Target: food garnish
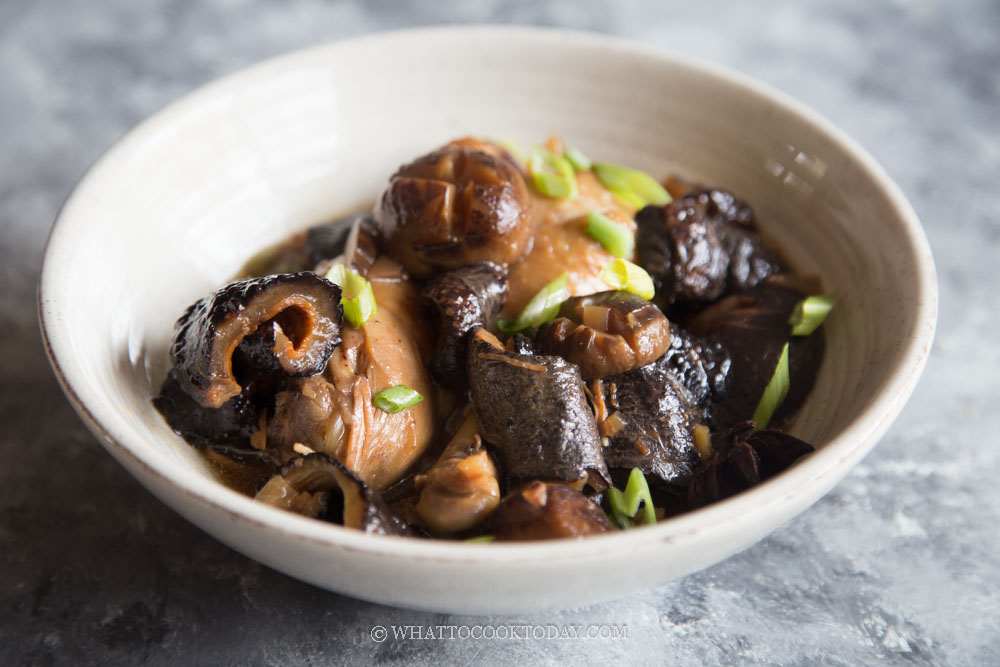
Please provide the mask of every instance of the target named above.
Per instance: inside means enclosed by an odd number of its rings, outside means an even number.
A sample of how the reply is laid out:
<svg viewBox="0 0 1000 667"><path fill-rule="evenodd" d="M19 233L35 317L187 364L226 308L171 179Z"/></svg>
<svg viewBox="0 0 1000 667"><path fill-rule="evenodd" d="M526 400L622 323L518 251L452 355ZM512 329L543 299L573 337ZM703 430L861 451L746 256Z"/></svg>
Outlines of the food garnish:
<svg viewBox="0 0 1000 667"><path fill-rule="evenodd" d="M343 263L337 262L332 265L325 277L332 282L340 286L342 290L341 304L343 308L344 316L354 328L361 328L377 311L377 306L371 284L363 277L355 271L347 267Z"/></svg>
<svg viewBox="0 0 1000 667"><path fill-rule="evenodd" d="M759 429L766 428L771 418L788 394L790 382L789 375L789 347L787 342L783 347L773 375L765 388L759 403L753 414L752 419Z"/></svg>
<svg viewBox="0 0 1000 667"><path fill-rule="evenodd" d="M813 333L825 320L832 308L837 297L836 292L828 294L809 296L798 303L789 319L789 323L792 327L791 336L807 336Z"/></svg>
<svg viewBox="0 0 1000 667"><path fill-rule="evenodd" d="M608 498L611 509L611 519L621 529L630 528L637 524L642 525L648 525L656 523L656 514L649 486L642 472L637 468L632 468L624 492L614 487L607 489ZM643 511L641 516L637 516L641 505Z"/></svg>
<svg viewBox="0 0 1000 667"><path fill-rule="evenodd" d="M373 396L373 403L380 409L389 414L394 414L411 407L423 401L424 397L413 389L404 385L398 385L382 390Z"/></svg>
<svg viewBox="0 0 1000 667"><path fill-rule="evenodd" d="M568 273L563 273L536 293L514 320L498 320L498 327L506 333L513 333L532 328L536 328L555 317L562 303L569 297L568 280Z"/></svg>
<svg viewBox="0 0 1000 667"><path fill-rule="evenodd" d="M612 254L619 258L630 259L634 251L634 234L599 211L591 210L588 214L588 220L587 233L596 240Z"/></svg>
<svg viewBox="0 0 1000 667"><path fill-rule="evenodd" d="M600 273L599 278L613 289L628 291L638 295L648 300L652 299L655 293L652 279L643 268L625 259L617 258L609 263Z"/></svg>

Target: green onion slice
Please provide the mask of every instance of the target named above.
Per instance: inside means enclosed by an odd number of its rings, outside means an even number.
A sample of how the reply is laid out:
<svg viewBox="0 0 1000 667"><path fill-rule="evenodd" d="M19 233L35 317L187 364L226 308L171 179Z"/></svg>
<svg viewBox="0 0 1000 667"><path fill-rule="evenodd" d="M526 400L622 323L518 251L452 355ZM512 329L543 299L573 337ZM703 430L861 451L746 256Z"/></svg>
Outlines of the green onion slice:
<svg viewBox="0 0 1000 667"><path fill-rule="evenodd" d="M626 228L596 210L591 210L588 214L588 222L587 233L601 244L605 248L615 256L621 258L628 258L632 256L634 249L634 235Z"/></svg>
<svg viewBox="0 0 1000 667"><path fill-rule="evenodd" d="M409 387L401 384L382 390L373 396L373 402L375 406L387 413L394 414L411 407L423 401L423 396L416 391Z"/></svg>
<svg viewBox="0 0 1000 667"><path fill-rule="evenodd" d="M553 198L572 198L577 196L578 190L574 168L566 158L540 147L535 147L528 162L528 172L532 179L534 186L542 195Z"/></svg>
<svg viewBox="0 0 1000 667"><path fill-rule="evenodd" d="M765 388L760 401L752 416L757 429L765 428L775 412L787 395L790 383L789 374L789 344L785 343L773 375Z"/></svg>
<svg viewBox="0 0 1000 667"><path fill-rule="evenodd" d="M360 328L378 311L371 283L359 274L338 261L332 265L324 278L340 286L342 291L341 304L343 308L344 316L353 328Z"/></svg>
<svg viewBox="0 0 1000 667"><path fill-rule="evenodd" d="M568 273L564 273L537 292L514 320L499 320L497 324L500 330L508 334L539 326L554 318L563 302L569 297L568 278Z"/></svg>
<svg viewBox="0 0 1000 667"><path fill-rule="evenodd" d="M788 322L792 327L791 335L796 336L807 336L811 334L821 325L832 308L837 297L837 292L807 297L797 304Z"/></svg>
<svg viewBox="0 0 1000 667"><path fill-rule="evenodd" d="M515 160L522 164L526 164L528 161L528 155L521 146L512 140L504 139L496 139L492 142L501 148L511 155Z"/></svg>
<svg viewBox="0 0 1000 667"><path fill-rule="evenodd" d="M495 536L491 534L485 534L487 535L482 535L468 538L463 541L470 543L491 543L495 540Z"/></svg>
<svg viewBox="0 0 1000 667"><path fill-rule="evenodd" d="M651 277L643 268L625 259L617 258L609 263L599 274L600 279L614 289L628 291L638 295L648 300L653 298L655 291Z"/></svg>
<svg viewBox="0 0 1000 667"><path fill-rule="evenodd" d="M557 174L546 172L532 172L533 185L538 192L547 197L559 199L563 199L570 198L573 194L573 186L565 179Z"/></svg>
<svg viewBox="0 0 1000 667"><path fill-rule="evenodd" d="M624 492L612 487L607 490L608 497L612 512L611 520L624 530L634 525L633 518L638 518L640 525L656 524L656 515L649 487L642 472L637 468L632 468ZM636 517L641 503L643 507L642 517Z"/></svg>
<svg viewBox="0 0 1000 667"><path fill-rule="evenodd" d="M626 189L607 188L610 193L616 198L627 205L632 207L638 210L644 208L647 204L646 200L642 198L633 191Z"/></svg>
<svg viewBox="0 0 1000 667"><path fill-rule="evenodd" d="M564 156L576 172L587 171L591 169L592 163L588 157L579 150L575 148L572 148L565 151Z"/></svg>
<svg viewBox="0 0 1000 667"><path fill-rule="evenodd" d="M672 198L663 186L651 176L644 172L619 165L606 163L593 163L592 167L595 174L604 186L614 194L638 208L647 204L660 205L665 205L671 202Z"/></svg>

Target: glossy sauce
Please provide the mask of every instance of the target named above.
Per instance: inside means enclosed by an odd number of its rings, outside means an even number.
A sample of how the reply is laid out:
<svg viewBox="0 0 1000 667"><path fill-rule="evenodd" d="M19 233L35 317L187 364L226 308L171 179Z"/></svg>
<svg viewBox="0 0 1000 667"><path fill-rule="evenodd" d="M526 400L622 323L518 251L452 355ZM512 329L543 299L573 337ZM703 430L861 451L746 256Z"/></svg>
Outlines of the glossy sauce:
<svg viewBox="0 0 1000 667"><path fill-rule="evenodd" d="M530 251L521 261L510 267L508 301L501 315L504 319L515 317L538 290L565 272L568 272L568 285L571 296L585 295L608 290L608 286L598 277L600 272L615 257L587 233L587 213L592 210L597 210L619 223L631 233L635 232L634 209L619 201L605 189L591 171L577 174L579 196L573 199L551 199L533 192L532 221L535 228L534 242Z"/></svg>

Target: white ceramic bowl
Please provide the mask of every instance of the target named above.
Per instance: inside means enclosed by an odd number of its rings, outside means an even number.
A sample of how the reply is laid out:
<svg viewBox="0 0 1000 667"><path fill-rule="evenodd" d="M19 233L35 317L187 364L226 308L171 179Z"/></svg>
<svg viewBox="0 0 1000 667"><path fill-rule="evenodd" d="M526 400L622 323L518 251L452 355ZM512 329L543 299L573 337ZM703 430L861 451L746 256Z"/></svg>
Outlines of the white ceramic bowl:
<svg viewBox="0 0 1000 667"><path fill-rule="evenodd" d="M74 407L112 455L152 492L206 532L262 563L330 590L392 605L451 612L510 613L578 605L624 596L706 567L752 544L820 498L871 449L902 408L923 369L935 327L937 295L932 259L918 220L897 187L863 149L817 115L766 86L719 68L598 36L537 29L454 28L380 34L294 53L209 84L155 115L119 142L92 168L65 204L50 234L40 285L39 312L52 364ZM584 540L490 546L369 536L260 505L216 482L200 456L169 429L149 402L167 369L167 347L174 321L188 304L227 282L249 255L295 231L369 203L395 166L456 136L471 134L537 141L554 132L592 156L728 187L754 204L764 229L802 269L819 274L841 297L827 324L828 350L816 385L792 432L815 443L819 450L774 479L744 494L653 527Z"/></svg>

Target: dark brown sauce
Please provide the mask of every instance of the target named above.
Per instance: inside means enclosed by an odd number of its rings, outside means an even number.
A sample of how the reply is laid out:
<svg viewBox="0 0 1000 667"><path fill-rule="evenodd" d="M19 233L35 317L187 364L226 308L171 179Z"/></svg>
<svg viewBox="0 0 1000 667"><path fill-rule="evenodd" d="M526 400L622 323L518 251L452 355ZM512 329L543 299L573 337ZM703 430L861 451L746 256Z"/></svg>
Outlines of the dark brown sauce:
<svg viewBox="0 0 1000 667"><path fill-rule="evenodd" d="M261 459L252 463L248 462L239 462L211 448L205 448L200 451L216 478L230 488L250 497L254 497L259 489L275 471L275 466Z"/></svg>

